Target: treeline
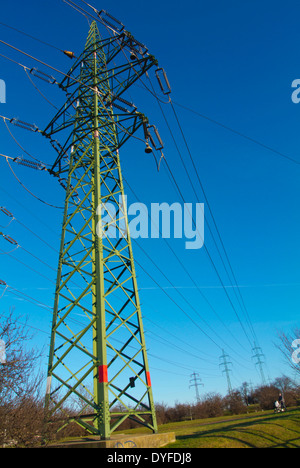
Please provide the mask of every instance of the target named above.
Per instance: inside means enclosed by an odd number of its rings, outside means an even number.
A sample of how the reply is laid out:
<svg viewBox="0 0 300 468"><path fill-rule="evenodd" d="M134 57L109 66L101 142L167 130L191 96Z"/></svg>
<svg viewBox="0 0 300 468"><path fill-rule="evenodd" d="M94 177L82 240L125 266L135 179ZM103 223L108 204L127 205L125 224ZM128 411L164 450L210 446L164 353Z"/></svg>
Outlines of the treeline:
<svg viewBox="0 0 300 468"><path fill-rule="evenodd" d="M198 419L204 419L228 415L235 415L274 409L274 404L279 398L279 394L282 394L287 408L291 407L300 406L300 387L288 377L283 377L275 380L275 382L267 386L261 386L253 389L245 382L241 388L234 391L224 397L217 393L210 393L203 395L199 402L192 404L175 403L172 407L163 403L156 405L156 409L158 424L166 424L170 422L177 422L185 420Z"/></svg>

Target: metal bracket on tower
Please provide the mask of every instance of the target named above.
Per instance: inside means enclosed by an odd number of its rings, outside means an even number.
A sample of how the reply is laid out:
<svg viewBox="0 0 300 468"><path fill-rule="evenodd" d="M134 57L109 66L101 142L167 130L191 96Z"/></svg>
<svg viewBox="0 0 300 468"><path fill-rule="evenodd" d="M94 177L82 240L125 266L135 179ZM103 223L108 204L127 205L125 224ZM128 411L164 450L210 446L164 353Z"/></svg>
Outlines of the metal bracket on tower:
<svg viewBox="0 0 300 468"><path fill-rule="evenodd" d="M56 80L53 76L47 74L41 71L36 68L33 68L30 70L30 74L50 84L58 84Z"/></svg>
<svg viewBox="0 0 300 468"><path fill-rule="evenodd" d="M12 118L10 121L10 123L14 125L22 128L33 132L37 132L39 130L37 126L35 124L31 124L20 120L16 118Z"/></svg>
<svg viewBox="0 0 300 468"><path fill-rule="evenodd" d="M106 11L104 10L102 10L97 13L97 14L100 19L101 20L107 25L111 27L112 29L116 31L121 32L124 30L125 26L117 19ZM109 19L109 20L107 19L108 17Z"/></svg>
<svg viewBox="0 0 300 468"><path fill-rule="evenodd" d="M163 149L164 147L164 145L157 129L154 125L150 125L152 126L148 126L148 134L151 142L155 150L159 151ZM154 134L153 136L150 132L150 129L153 129ZM155 141L155 136L156 138L157 141Z"/></svg>
<svg viewBox="0 0 300 468"><path fill-rule="evenodd" d="M167 95L171 93L171 87L166 74L165 70L161 68L158 68L155 72L159 85L164 95Z"/></svg>
<svg viewBox="0 0 300 468"><path fill-rule="evenodd" d="M107 106L111 105L116 108L122 111L122 112L131 114L136 112L137 111L137 107L133 104L121 97L117 96L112 93L110 93L110 98L107 102ZM121 106L118 102L122 103L123 104L128 107ZM106 96L103 100L105 101L107 100Z"/></svg>

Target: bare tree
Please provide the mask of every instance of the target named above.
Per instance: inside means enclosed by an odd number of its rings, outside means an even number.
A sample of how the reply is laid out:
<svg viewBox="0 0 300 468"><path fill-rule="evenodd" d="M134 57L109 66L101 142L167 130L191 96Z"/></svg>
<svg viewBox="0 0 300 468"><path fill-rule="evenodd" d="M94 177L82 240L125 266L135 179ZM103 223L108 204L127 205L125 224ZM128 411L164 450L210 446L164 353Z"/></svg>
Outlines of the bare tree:
<svg viewBox="0 0 300 468"><path fill-rule="evenodd" d="M231 414L241 414L245 412L246 412L246 405L242 394L238 391L234 391L229 394L225 397L223 401L226 408L227 409L229 410Z"/></svg>
<svg viewBox="0 0 300 468"><path fill-rule="evenodd" d="M240 392L242 396L244 402L247 407L250 403L250 393L249 384L247 382L243 382L241 388L240 387Z"/></svg>
<svg viewBox="0 0 300 468"><path fill-rule="evenodd" d="M7 317L2 315L0 319L0 341L2 344L0 360L0 445L6 444L23 445L27 445L33 441L40 430L43 417L42 402L40 393L41 385L41 377L37 368L41 355L41 350L30 349L30 341L32 338L28 330L27 322L24 318L16 316L12 308Z"/></svg>
<svg viewBox="0 0 300 468"><path fill-rule="evenodd" d="M267 385L265 386L261 386L255 389L252 394L253 401L259 404L260 408L264 410L270 410L274 408L274 403L278 400L279 394L279 389L273 385Z"/></svg>

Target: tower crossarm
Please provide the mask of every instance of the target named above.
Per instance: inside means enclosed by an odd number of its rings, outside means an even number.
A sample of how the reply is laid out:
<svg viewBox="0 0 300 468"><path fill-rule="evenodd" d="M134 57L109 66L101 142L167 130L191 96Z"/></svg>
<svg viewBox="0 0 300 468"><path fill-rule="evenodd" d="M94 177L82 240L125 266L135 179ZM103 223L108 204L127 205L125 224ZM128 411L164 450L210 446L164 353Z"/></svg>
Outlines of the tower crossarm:
<svg viewBox="0 0 300 468"><path fill-rule="evenodd" d="M117 137L112 141L100 141L100 151L105 151L109 147L109 152L119 150L126 141L135 134L138 129L148 121L144 114L138 111L136 106L125 97L124 93L151 68L157 64L156 59L142 48L129 33L123 32L119 36L105 40L99 39L87 43L84 51L59 85L67 93L67 100L47 126L41 133L48 138L58 154L50 172L57 176L68 171L69 160L75 147L95 133L108 135L113 127ZM91 112L90 104L93 100L95 95L99 104L97 120L97 128ZM91 70L95 61L97 70L96 84ZM131 60L127 55L131 49ZM76 134L73 133L76 126Z"/></svg>

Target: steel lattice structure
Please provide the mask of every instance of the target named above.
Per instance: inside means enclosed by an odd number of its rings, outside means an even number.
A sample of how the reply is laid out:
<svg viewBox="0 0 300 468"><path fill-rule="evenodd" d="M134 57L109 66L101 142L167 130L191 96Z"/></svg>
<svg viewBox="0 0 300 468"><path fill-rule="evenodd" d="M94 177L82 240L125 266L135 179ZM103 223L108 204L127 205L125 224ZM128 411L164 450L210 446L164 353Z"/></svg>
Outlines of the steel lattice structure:
<svg viewBox="0 0 300 468"><path fill-rule="evenodd" d="M106 39L101 38L96 22L92 22L84 51L59 86L68 93L66 103L43 132L57 151L58 155L51 171L65 185L66 193L50 348L46 397L46 421L62 418L62 426L74 421L95 435L107 440L125 419L133 419L156 432L157 427L131 240L129 230L119 153L119 149L140 127L147 128L147 118L122 96L125 91L153 66L157 64L153 56L149 55L145 47L124 30ZM69 401L77 400L77 411L70 411Z"/></svg>

